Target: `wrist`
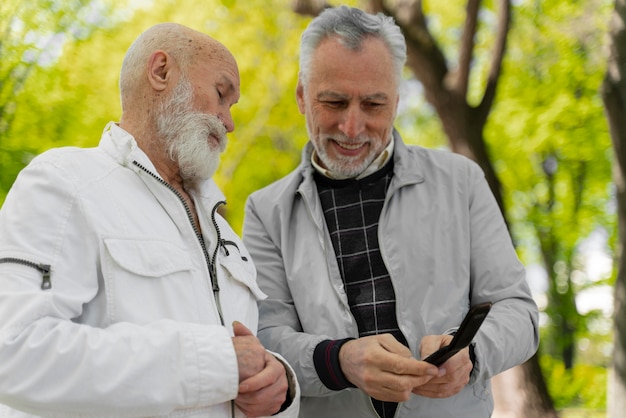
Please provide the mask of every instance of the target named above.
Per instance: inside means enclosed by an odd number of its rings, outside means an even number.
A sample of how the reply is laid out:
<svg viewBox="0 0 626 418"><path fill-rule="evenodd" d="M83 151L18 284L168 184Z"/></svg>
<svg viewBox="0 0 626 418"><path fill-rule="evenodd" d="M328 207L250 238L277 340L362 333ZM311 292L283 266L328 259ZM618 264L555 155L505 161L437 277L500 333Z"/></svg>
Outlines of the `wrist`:
<svg viewBox="0 0 626 418"><path fill-rule="evenodd" d="M340 390L356 386L349 381L345 376L340 366L339 355L341 348L347 342L352 340L352 338L338 340L326 340L319 343L316 347L313 355L314 365L319 378L326 387L332 390Z"/></svg>

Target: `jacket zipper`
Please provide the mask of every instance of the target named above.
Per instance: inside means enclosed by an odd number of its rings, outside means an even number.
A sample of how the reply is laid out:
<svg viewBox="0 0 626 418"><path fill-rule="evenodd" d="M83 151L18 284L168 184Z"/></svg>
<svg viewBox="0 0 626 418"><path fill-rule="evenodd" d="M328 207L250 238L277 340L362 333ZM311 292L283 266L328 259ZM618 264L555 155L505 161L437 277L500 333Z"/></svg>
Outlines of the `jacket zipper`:
<svg viewBox="0 0 626 418"><path fill-rule="evenodd" d="M211 284L215 299L218 313L221 325L225 326L219 294L220 289L217 277L217 270L215 264L218 250L222 244L221 235L219 228L215 219L215 214L218 208L226 202L218 201L213 208L211 214L211 220L216 231L217 239L217 245L211 258L202 235L193 221L193 217L190 209L183 197L176 189L167 182L136 161L133 161L133 164L173 192L182 204L186 212L188 219L201 246L210 275Z"/></svg>
<svg viewBox="0 0 626 418"><path fill-rule="evenodd" d="M135 160L133 164L156 180L161 184L165 186L177 196L184 208L191 225L202 248L203 252L208 268L213 292L221 325L224 326L225 324L223 317L221 302L219 295L220 288L217 278L216 260L219 248L223 247L228 256L228 251L224 245L232 243L221 239L221 233L215 217L216 212L220 206L226 203L225 201L218 201L211 210L211 220L216 232L216 246L212 256L210 257L203 237L194 222L192 214L190 209L183 197L176 189L164 180L156 175ZM235 403L232 399L230 402L231 410L231 417L235 418Z"/></svg>
<svg viewBox="0 0 626 418"><path fill-rule="evenodd" d="M51 265L47 264L39 263L32 262L27 260L16 258L9 257L7 258L0 258L0 263L11 263L18 264L34 268L42 273L43 277L42 276L41 290L47 290L51 288L51 280L50 275L51 269Z"/></svg>
<svg viewBox="0 0 626 418"><path fill-rule="evenodd" d="M226 325L223 319L221 301L219 295L219 284L217 278L217 255L219 248L223 245L223 241L221 238L221 232L217 223L215 216L219 206L225 204L225 201L218 201L211 210L211 220L216 232L216 245L209 265L211 280L220 319L222 325ZM207 254L205 245L204 244L204 240L195 227L196 232L200 237L205 253ZM191 216L190 211L187 215Z"/></svg>
<svg viewBox="0 0 626 418"><path fill-rule="evenodd" d="M220 205L227 203L224 201L218 201L211 210L211 220L216 232L217 242L211 259L209 263L211 279L213 283L213 288L218 311L222 326L224 326L225 322L222 315L221 301L219 295L219 285L217 281L217 275L216 264L217 254L220 247L223 247L227 257L228 253L225 244L229 242L221 238L221 232L216 220L215 215ZM235 400L234 399L230 401L231 418L235 418L236 414ZM200 233L200 240L206 255L207 255L206 247ZM194 227L197 234L200 232ZM188 216L191 216L190 212L188 210ZM187 206L184 201L182 202ZM213 280L214 276L216 280Z"/></svg>

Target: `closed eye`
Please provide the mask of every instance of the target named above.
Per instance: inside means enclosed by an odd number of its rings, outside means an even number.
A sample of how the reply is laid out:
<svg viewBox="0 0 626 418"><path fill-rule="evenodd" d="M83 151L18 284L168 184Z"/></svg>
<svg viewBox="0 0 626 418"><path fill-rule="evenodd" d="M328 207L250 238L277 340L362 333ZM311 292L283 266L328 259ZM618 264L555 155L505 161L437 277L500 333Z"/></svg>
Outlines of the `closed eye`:
<svg viewBox="0 0 626 418"><path fill-rule="evenodd" d="M327 101L322 101L320 102L326 106L333 108L343 108L347 105L345 101L339 101L329 100L325 100Z"/></svg>
<svg viewBox="0 0 626 418"><path fill-rule="evenodd" d="M366 108L372 109L376 109L381 107L385 105L385 103L375 102L366 102L362 105Z"/></svg>

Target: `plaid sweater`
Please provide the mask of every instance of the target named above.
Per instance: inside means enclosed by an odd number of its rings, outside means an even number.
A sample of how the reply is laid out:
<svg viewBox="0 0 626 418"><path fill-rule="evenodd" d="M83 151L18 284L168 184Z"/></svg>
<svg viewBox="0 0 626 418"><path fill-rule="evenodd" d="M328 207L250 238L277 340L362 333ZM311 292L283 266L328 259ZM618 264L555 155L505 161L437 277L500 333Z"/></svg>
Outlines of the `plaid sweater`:
<svg viewBox="0 0 626 418"><path fill-rule="evenodd" d="M327 226L333 245L351 311L357 323L360 337L388 333L392 334L399 342L408 345L397 324L395 294L389 274L381 256L378 239L378 225L387 190L393 176L393 163L388 163L385 167L373 174L362 179L333 180L316 173L315 179ZM344 377L339 366L338 357L339 349L347 340L324 341L315 349L315 365L321 379L329 388L339 390L352 386ZM375 408L382 418L393 417L398 404L371 399Z"/></svg>

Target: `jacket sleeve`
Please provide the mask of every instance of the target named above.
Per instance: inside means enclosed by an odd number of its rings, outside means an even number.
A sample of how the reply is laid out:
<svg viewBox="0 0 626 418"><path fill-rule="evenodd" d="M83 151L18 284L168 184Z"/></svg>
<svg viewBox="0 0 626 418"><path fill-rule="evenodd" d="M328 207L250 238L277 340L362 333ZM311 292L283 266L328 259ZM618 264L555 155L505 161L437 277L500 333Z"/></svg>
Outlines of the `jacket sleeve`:
<svg viewBox="0 0 626 418"><path fill-rule="evenodd" d="M19 175L0 212L0 403L37 415L70 418L76 416L114 416L119 417L165 415L178 408L195 408L224 403L236 397L238 385L237 362L230 335L224 327L161 319L142 324L119 322L101 328L82 324L83 308L102 290L99 283L98 237L91 226L74 180L53 163L36 160ZM50 288L42 289L43 274L31 265L18 263L14 260L25 260L31 263L50 265Z"/></svg>
<svg viewBox="0 0 626 418"><path fill-rule="evenodd" d="M473 163L468 163L469 206L471 305L491 300L493 304L491 311L477 334L475 349L476 361L472 379L486 379L525 361L535 353L539 344L538 321L538 310L526 281L525 270L517 256L509 233L499 208L481 170Z"/></svg>
<svg viewBox="0 0 626 418"><path fill-rule="evenodd" d="M332 337L325 335L312 335L303 331L288 283L280 249L276 243L280 241L276 234L280 233L277 228L269 230L256 205L255 195L251 195L246 205L243 233L243 239L257 267L259 286L268 296L265 300L259 301L259 324L258 337L268 349L281 353L294 369L302 392L302 396L322 396L336 393L324 386L316 372L313 360L314 350L318 343ZM261 208L268 209L265 205L259 203Z"/></svg>

